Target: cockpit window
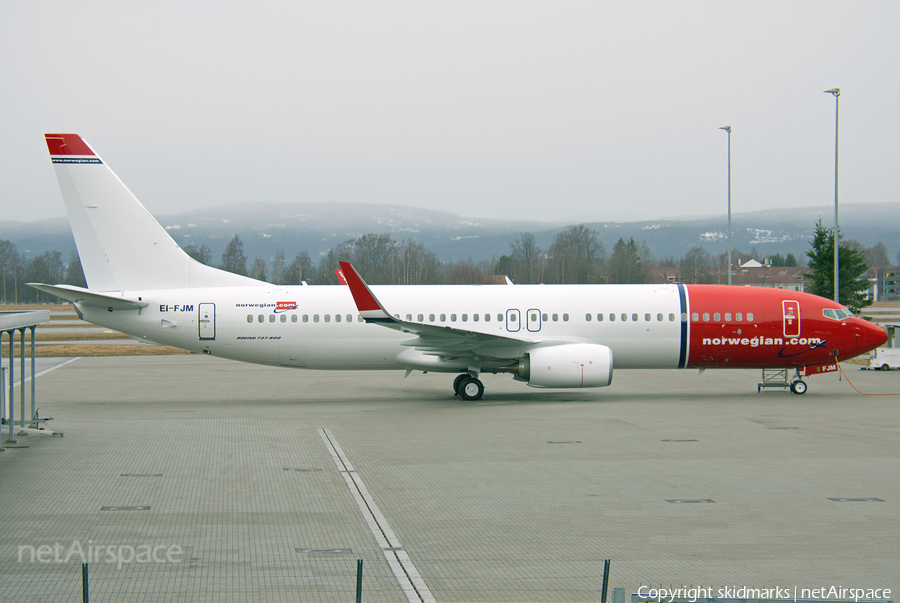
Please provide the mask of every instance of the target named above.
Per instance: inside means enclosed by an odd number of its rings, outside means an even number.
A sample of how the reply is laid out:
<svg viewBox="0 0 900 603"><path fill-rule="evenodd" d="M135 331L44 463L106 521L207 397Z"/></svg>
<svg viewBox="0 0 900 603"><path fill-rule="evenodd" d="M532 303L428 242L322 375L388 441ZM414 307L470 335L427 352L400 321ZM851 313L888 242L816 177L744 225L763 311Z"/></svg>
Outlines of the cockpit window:
<svg viewBox="0 0 900 603"><path fill-rule="evenodd" d="M845 308L841 308L839 309L823 309L823 313L825 317L837 320L842 320L853 316L852 312Z"/></svg>

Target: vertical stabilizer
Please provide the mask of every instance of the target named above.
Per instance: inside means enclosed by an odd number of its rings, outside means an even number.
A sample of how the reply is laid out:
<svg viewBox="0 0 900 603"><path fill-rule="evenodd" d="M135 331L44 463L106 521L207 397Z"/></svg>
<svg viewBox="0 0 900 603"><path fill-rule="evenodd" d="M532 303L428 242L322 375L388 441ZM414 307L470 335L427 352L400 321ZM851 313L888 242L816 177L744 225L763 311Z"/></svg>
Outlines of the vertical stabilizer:
<svg viewBox="0 0 900 603"><path fill-rule="evenodd" d="M101 291L166 289L175 288L266 285L266 283L213 268L195 261L183 251L116 175L77 134L44 134L55 170L87 282L91 289Z"/></svg>

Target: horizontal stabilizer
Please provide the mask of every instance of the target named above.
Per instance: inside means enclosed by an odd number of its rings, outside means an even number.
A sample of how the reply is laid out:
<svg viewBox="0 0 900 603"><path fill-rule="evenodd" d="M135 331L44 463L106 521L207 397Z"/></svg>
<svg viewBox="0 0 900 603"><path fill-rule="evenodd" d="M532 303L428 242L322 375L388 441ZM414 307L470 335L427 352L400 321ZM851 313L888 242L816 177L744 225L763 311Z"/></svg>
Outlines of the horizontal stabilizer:
<svg viewBox="0 0 900 603"><path fill-rule="evenodd" d="M109 293L98 293L79 287L68 285L49 285L37 283L26 283L27 285L39 290L56 296L76 304L115 310L123 310L140 309L150 305L146 302L129 299Z"/></svg>

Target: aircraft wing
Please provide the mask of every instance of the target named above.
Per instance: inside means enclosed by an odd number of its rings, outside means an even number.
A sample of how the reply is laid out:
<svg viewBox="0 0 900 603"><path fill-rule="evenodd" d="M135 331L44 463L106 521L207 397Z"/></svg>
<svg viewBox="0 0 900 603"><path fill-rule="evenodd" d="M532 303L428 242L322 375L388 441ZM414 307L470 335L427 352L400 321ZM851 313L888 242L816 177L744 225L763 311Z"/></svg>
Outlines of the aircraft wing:
<svg viewBox="0 0 900 603"><path fill-rule="evenodd" d="M528 349L545 345L552 345L571 342L561 340L527 339L484 333L453 327L400 320L388 312L349 262L340 262L344 274L360 314L366 322L372 323L416 336L402 342L402 345L414 348L427 355L450 357L480 356L492 358L512 359L522 357Z"/></svg>
<svg viewBox="0 0 900 603"><path fill-rule="evenodd" d="M26 283L27 285L71 302L84 305L115 310L123 310L140 309L150 305L146 302L133 300L110 293L101 293L70 285L49 285L37 283Z"/></svg>

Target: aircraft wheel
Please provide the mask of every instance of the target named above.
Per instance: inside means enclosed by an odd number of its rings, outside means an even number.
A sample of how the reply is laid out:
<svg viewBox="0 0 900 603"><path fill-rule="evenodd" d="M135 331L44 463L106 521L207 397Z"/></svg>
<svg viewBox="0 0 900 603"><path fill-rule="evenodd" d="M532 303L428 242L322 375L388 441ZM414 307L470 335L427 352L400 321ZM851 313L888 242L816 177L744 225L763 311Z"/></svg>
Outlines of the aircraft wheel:
<svg viewBox="0 0 900 603"><path fill-rule="evenodd" d="M463 380L470 377L470 374L464 373L459 375L455 378L453 382L453 386L454 394L457 396L461 395L460 392L460 386Z"/></svg>
<svg viewBox="0 0 900 603"><path fill-rule="evenodd" d="M459 390L461 398L468 401L476 401L482 398L484 391L484 387L481 381L474 377L469 376L460 383Z"/></svg>
<svg viewBox="0 0 900 603"><path fill-rule="evenodd" d="M799 395L806 393L808 386L804 381L800 380L795 380L797 381L792 382L790 388L793 393Z"/></svg>
<svg viewBox="0 0 900 603"><path fill-rule="evenodd" d="M888 371L890 368L888 364L886 363L881 366L881 370L884 371Z"/></svg>

